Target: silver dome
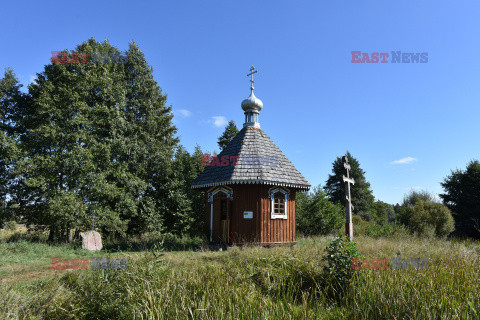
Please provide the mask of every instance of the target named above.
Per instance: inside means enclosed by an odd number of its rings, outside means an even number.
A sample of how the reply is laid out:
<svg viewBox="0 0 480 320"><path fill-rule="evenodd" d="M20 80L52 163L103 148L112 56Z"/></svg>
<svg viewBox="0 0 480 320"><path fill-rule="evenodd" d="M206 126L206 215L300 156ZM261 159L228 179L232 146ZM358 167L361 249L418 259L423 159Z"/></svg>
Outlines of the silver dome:
<svg viewBox="0 0 480 320"><path fill-rule="evenodd" d="M241 106L244 111L250 110L254 110L259 111L263 108L263 102L254 95L254 94L252 89L250 96L244 100L242 101Z"/></svg>

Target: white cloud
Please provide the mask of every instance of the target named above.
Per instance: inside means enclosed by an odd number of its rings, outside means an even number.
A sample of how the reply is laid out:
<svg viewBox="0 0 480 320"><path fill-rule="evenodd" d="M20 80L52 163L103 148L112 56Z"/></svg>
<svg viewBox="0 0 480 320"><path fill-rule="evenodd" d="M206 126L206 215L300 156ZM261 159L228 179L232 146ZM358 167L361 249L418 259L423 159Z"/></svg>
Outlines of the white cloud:
<svg viewBox="0 0 480 320"><path fill-rule="evenodd" d="M184 117L190 117L192 114L192 112L186 109L181 109L174 112Z"/></svg>
<svg viewBox="0 0 480 320"><path fill-rule="evenodd" d="M216 127L225 127L228 122L226 118L227 117L221 116L213 116L212 119L214 119L209 121L214 123L212 124Z"/></svg>
<svg viewBox="0 0 480 320"><path fill-rule="evenodd" d="M397 160L391 162L390 164L409 164L418 161L418 159L411 157L407 157Z"/></svg>

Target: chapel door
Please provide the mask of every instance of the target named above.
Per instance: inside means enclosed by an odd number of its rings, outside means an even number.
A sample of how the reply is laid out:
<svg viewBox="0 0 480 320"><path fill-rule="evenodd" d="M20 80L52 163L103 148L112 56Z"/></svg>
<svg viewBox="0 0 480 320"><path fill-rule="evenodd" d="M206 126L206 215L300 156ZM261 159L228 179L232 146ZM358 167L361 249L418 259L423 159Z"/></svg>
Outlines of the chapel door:
<svg viewBox="0 0 480 320"><path fill-rule="evenodd" d="M214 242L225 243L229 243L229 207L228 198L222 193L217 193L218 197L214 197L213 209L214 213L214 224L213 237Z"/></svg>

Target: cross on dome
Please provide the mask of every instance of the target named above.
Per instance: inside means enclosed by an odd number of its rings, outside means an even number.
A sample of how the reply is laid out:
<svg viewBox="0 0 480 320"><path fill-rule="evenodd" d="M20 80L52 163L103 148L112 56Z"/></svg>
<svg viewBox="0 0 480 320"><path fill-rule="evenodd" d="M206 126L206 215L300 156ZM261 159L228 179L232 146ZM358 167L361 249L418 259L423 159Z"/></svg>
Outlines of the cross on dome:
<svg viewBox="0 0 480 320"><path fill-rule="evenodd" d="M251 77L250 82L251 82L251 86L250 88L253 92L254 88L253 83L254 85L253 75L259 71L254 69L256 68L252 65L250 69L250 73L249 73L246 75Z"/></svg>
<svg viewBox="0 0 480 320"><path fill-rule="evenodd" d="M246 75L250 77L251 86L250 88L251 92L249 97L242 101L241 106L244 111L245 116L245 120L244 127L255 127L259 128L260 126L258 118L260 110L263 108L263 102L259 99L255 97L254 92L254 85L253 75L258 72L253 65L252 67L251 65L250 72Z"/></svg>

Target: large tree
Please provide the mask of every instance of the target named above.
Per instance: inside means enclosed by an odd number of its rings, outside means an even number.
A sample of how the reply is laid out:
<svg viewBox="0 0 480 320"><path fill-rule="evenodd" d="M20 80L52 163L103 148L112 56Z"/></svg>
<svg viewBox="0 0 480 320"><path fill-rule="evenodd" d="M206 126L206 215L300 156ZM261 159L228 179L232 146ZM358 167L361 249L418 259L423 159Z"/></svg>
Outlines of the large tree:
<svg viewBox="0 0 480 320"><path fill-rule="evenodd" d="M454 171L448 176L444 180L441 184L446 193L440 195L445 205L449 207L454 214L456 229L458 235L480 238L480 162L476 160L469 162L465 170L458 169Z"/></svg>
<svg viewBox="0 0 480 320"><path fill-rule="evenodd" d="M233 120L231 120L227 125L223 133L218 139L218 145L221 151L225 148L232 139L237 135L239 131Z"/></svg>
<svg viewBox="0 0 480 320"><path fill-rule="evenodd" d="M365 177L365 171L361 169L359 161L356 159L347 151L346 155L348 158L351 168L350 173L350 177L354 178L356 184L351 187L351 197L354 208L354 214L358 214L367 220L373 219L374 205L374 197L370 188L370 184ZM324 189L332 202L344 204L346 198L345 193L345 186L342 178L345 173L345 169L343 164L342 157L337 157L333 163L332 174L329 176Z"/></svg>
<svg viewBox="0 0 480 320"><path fill-rule="evenodd" d="M177 150L174 163L175 167L175 178L180 187L179 193L184 197L177 197L184 200L176 202L177 207L171 212L181 212L183 215L177 215L174 220L175 224L173 228L182 230L192 236L202 236L206 234L205 214L205 197L203 192L190 188L193 182L203 170L202 161L202 149L197 145L193 153L191 154L181 146Z"/></svg>
<svg viewBox="0 0 480 320"><path fill-rule="evenodd" d="M22 148L28 154L18 165L17 176L27 191L22 200L25 215L29 223L49 225L52 240L55 235L64 239L71 228L87 228L95 215L96 226L108 233L121 234L127 232L164 231L164 213L175 194L167 189L172 186L174 149L179 141L175 136L176 129L172 124L172 108L166 105L166 97L153 78L152 71L136 44L132 42L127 53L128 61L112 63L93 62L83 63L72 60L68 63L52 63L47 65L34 84L30 85L26 113L21 123L27 130L22 139ZM98 52L120 55L119 50L107 42L100 43L92 39L76 47L75 52L92 54ZM72 51L69 57L75 57Z"/></svg>
<svg viewBox="0 0 480 320"><path fill-rule="evenodd" d="M17 144L19 129L17 124L20 113L21 104L24 96L20 91L21 85L11 69L7 69L4 74L4 78L0 78L0 228L3 222L14 218L12 210L8 207L8 202L13 203L7 199L12 199L15 186L15 181L13 171L15 163L18 158L18 151Z"/></svg>

